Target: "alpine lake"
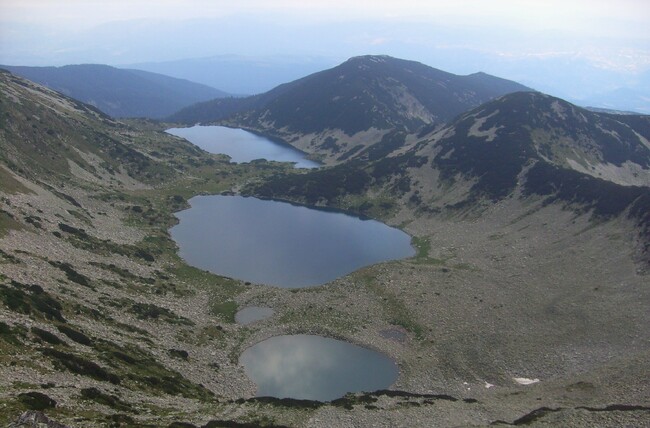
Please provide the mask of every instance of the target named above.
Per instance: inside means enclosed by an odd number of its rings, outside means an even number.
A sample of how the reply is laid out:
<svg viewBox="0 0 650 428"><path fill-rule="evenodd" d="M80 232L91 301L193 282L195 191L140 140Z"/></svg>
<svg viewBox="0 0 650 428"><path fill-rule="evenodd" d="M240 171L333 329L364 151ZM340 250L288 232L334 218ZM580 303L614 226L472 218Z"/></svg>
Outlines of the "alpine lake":
<svg viewBox="0 0 650 428"><path fill-rule="evenodd" d="M294 162L296 168L317 168L319 164L306 158L304 153L288 145L270 140L266 138L241 129L231 128L220 126L204 126L197 125L187 128L168 128L167 133L186 139L207 152L218 154L225 154L231 157L231 162L238 163L248 162L258 159L263 159L284 162Z"/></svg>
<svg viewBox="0 0 650 428"><path fill-rule="evenodd" d="M352 216L345 213L300 206L284 202L247 197L214 195L193 197L189 202L192 208L176 213L179 223L169 231L179 247L179 255L191 265L221 275L261 285L289 288L298 288L322 285L368 265L413 256L415 252L406 233L376 221ZM258 387L257 396L328 401L341 397L349 392L372 391L389 387L396 379L399 373L396 363L381 353L340 340L310 335L273 336L246 349L239 359L246 373ZM233 162L248 162L254 159L294 162L297 168L313 168L319 165L304 158L304 153L243 130L214 126L195 126L190 128L174 128L166 132L185 138L208 152L228 154ZM273 314L272 308L242 308L236 318L241 325L262 321Z"/></svg>

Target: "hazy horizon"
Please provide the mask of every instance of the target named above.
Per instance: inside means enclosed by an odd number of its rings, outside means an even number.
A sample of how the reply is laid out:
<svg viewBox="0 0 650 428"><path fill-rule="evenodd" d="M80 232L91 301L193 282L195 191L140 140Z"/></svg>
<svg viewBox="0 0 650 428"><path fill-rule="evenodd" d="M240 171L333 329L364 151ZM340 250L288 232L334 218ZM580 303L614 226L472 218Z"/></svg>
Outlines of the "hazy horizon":
<svg viewBox="0 0 650 428"><path fill-rule="evenodd" d="M629 109L635 109L637 104L650 107L650 28L646 21L650 14L650 3L638 0L625 0L614 3L603 1L556 1L506 0L494 2L464 0L451 3L434 1L361 1L351 4L341 1L247 1L233 2L198 0L128 1L67 0L54 2L43 0L6 0L0 3L0 65L55 66L84 63L97 63L120 66L232 55L255 60L284 58L295 63L312 61L316 69L333 66L352 56L371 54L384 54L417 61L457 74L468 74L481 71L517 81L545 92L572 100L588 100L613 91L632 90Z"/></svg>

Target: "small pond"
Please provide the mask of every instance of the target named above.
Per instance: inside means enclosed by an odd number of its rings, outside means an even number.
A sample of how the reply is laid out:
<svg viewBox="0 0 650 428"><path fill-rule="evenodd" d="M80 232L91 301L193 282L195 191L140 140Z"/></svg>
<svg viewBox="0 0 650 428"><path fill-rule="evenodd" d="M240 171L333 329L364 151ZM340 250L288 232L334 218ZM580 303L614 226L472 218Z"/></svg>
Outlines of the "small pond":
<svg viewBox="0 0 650 428"><path fill-rule="evenodd" d="M281 398L307 399L323 401L328 401L341 397L349 392L372 391L388 388L397 378L399 371L394 361L381 353L346 342L313 335L287 335L270 338L247 349L240 357L240 361L249 377L258 387L256 396L271 396Z"/></svg>
<svg viewBox="0 0 650 428"><path fill-rule="evenodd" d="M365 220L338 212L319 210L282 202L237 196L198 196L190 199L191 208L175 214L180 222L169 231L179 247L179 254L191 265L220 275L261 284L292 288L320 285L352 272L362 267L385 261L406 258L414 254L409 235L399 230L373 220Z"/></svg>
<svg viewBox="0 0 650 428"><path fill-rule="evenodd" d="M231 157L231 161L237 163L249 162L256 159L265 159L271 161L294 162L296 168L311 168L320 167L318 163L305 158L306 154L288 145L272 141L266 138L241 129L231 128L220 126L201 126L197 125L189 128L168 128L167 133L184 138L207 152L218 154L225 154Z"/></svg>
<svg viewBox="0 0 650 428"><path fill-rule="evenodd" d="M235 315L235 320L238 324L243 325L247 325L271 317L274 313L273 309L266 307L256 307L252 306L250 307L246 307L238 311Z"/></svg>

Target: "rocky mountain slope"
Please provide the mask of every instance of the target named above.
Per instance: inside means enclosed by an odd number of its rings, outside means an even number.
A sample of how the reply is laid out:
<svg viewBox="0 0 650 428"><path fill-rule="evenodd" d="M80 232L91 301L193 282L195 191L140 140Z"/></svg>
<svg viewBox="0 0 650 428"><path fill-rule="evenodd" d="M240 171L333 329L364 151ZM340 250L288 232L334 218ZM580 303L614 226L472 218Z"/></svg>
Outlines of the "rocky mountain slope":
<svg viewBox="0 0 650 428"><path fill-rule="evenodd" d="M379 142L360 152L357 159L326 169L282 176L248 189L252 194L315 205L333 206L389 220L415 236L420 259L418 266L369 272L386 295L405 303L413 332L420 326L422 335L434 343L419 372L442 378L470 372L484 379L485 385L468 384L468 391L491 390L495 380L507 373L526 372L529 380L556 386L554 403L514 423L581 425L575 413L552 420L548 416L563 406L559 404L607 396L606 400L623 401L629 388L635 388L634 399L648 407L650 391L634 380L649 359L648 335L639 329L649 321L646 309L650 301L647 285L650 268L650 147L648 143L650 118L646 116L619 116L587 112L562 100L538 93L515 93L499 98L462 115L445 127L417 137L398 130L386 134ZM647 424L650 414L646 411L630 424ZM616 425L622 422L589 419L593 425ZM540 384L538 401L547 401Z"/></svg>
<svg viewBox="0 0 650 428"><path fill-rule="evenodd" d="M356 160L330 169L276 180L256 188L255 192L267 197L299 199L310 204L342 204L346 198L352 200L369 192L389 197L392 202L376 201L375 205L364 199L365 207L356 205L355 209L365 208L369 213L383 203L385 208L410 206L409 210L436 213L465 209L480 209L481 201L495 201L514 196L528 197L534 195L547 201L570 205L602 217L614 217L625 213L637 221L646 238L650 239L650 116L616 115L594 113L553 97L533 92L522 92L503 96L462 115L443 128L417 138L402 131L392 131L376 144L359 152Z"/></svg>
<svg viewBox="0 0 650 428"><path fill-rule="evenodd" d="M537 149L509 136L525 137L533 128L524 122L520 130L481 120L496 110L475 110L457 120L457 132L487 133L457 142L459 153L444 144L454 137L454 126L420 136L390 131L357 160L311 173L268 162L236 165L219 156L208 154L144 121L117 122L84 104L5 72L0 75L0 425L16 421L26 409L48 414L26 413L20 420L55 420L69 426L263 426L320 427L343 426L475 426L537 424L576 426L646 425L650 418L648 305L650 297L638 243L644 194L634 198L620 212L601 213L599 206L612 206L601 195L645 191L646 186L624 186L572 170L560 151ZM412 235L417 255L410 259L371 266L318 288L283 289L243 283L195 269L180 261L167 230L175 221L172 212L186 207L186 199L196 194L238 190L248 184L252 192L353 209L399 226ZM307 333L339 338L383 352L397 361L401 374L390 390L353 394L329 403L255 397L255 388L238 363L239 355L248 347L270 336ZM628 154L618 159L603 155L594 141L572 154L574 162L603 160L616 166L640 165L636 175L643 175L643 149L623 134L627 128L644 137L645 117L630 117L615 130ZM501 180L509 187L511 170L494 174L478 169L479 149L491 144L512 156L523 169L506 197L489 184ZM234 312L245 306L266 306L275 310L272 318L245 326L234 323ZM517 99L512 104L551 124L554 111L530 107L554 104L555 99ZM560 173L547 175L530 192L524 187L536 165L547 165ZM599 133L586 125L569 144ZM508 165L496 155L489 160L497 170ZM607 131L608 116L596 116ZM559 101L566 116L572 107Z"/></svg>
<svg viewBox="0 0 650 428"><path fill-rule="evenodd" d="M228 96L226 93L208 86L159 74L138 70L128 70L111 67L106 65L85 64L53 67L0 66L14 73L96 107L112 117L130 117L163 118L182 108L198 102Z"/></svg>
<svg viewBox="0 0 650 428"><path fill-rule="evenodd" d="M457 115L479 105L488 100L510 92L531 90L522 85L482 73L460 76L432 68L417 62L398 59L386 56L363 56L353 58L338 66L280 86L259 96L241 100L217 100L189 107L171 116L169 120L189 123L221 121L229 125L251 129L283 140L306 152L324 156L326 161L340 161L352 156L351 150L358 151L370 141L377 140L390 129L399 128L411 133L425 126L434 126L449 121Z"/></svg>
<svg viewBox="0 0 650 428"><path fill-rule="evenodd" d="M193 314L179 314L178 307L196 299L218 303L235 288L229 281L194 271L174 257L174 247L165 236L173 220L169 212L186 204L183 195L190 183L209 192L200 175L213 175L229 165L225 159L207 154L188 143L154 130L143 130L114 120L94 108L6 72L0 72L0 401L2 405L0 423L5 425L25 409L44 410L61 416L74 426L96 426L134 423L132 416L175 401L210 402L216 394L181 367L186 353L173 337L185 329L198 328L195 340L212 340L223 333L214 326L221 319L218 312L211 313L207 303ZM211 292L197 285L209 279L215 284L223 282L225 286ZM205 364L205 370L213 376L214 369Z"/></svg>

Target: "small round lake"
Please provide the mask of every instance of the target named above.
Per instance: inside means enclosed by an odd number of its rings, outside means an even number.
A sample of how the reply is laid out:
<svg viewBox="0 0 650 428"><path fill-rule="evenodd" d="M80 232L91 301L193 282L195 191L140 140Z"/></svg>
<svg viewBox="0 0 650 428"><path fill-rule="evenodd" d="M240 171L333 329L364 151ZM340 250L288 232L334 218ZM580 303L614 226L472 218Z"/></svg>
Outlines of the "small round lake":
<svg viewBox="0 0 650 428"><path fill-rule="evenodd" d="M352 272L362 267L381 262L409 257L414 254L409 235L399 230L373 220L365 220L338 212L319 210L276 201L236 196L197 196L190 200L191 209L175 213L180 222L169 231L178 245L180 256L196 267L221 275L257 283L292 288L320 285Z"/></svg>
<svg viewBox="0 0 650 428"><path fill-rule="evenodd" d="M271 396L281 398L307 399L323 401L328 401L341 397L349 392L372 391L388 388L397 378L399 371L394 361L381 353L346 342L318 336L306 335L288 335L270 338L247 349L240 357L240 361L249 377L258 387L257 396Z"/></svg>
<svg viewBox="0 0 650 428"><path fill-rule="evenodd" d="M266 319L272 316L274 312L273 309L266 307L246 307L238 311L235 315L235 320L238 324L243 325L247 325L259 321Z"/></svg>
<svg viewBox="0 0 650 428"><path fill-rule="evenodd" d="M201 126L197 125L189 128L168 128L167 133L184 138L208 152L218 154L225 154L231 157L232 162L238 163L247 162L257 159L265 159L271 161L294 162L296 168L311 168L320 167L318 163L305 158L306 154L288 145L277 143L266 138L241 129L231 128L220 126Z"/></svg>

